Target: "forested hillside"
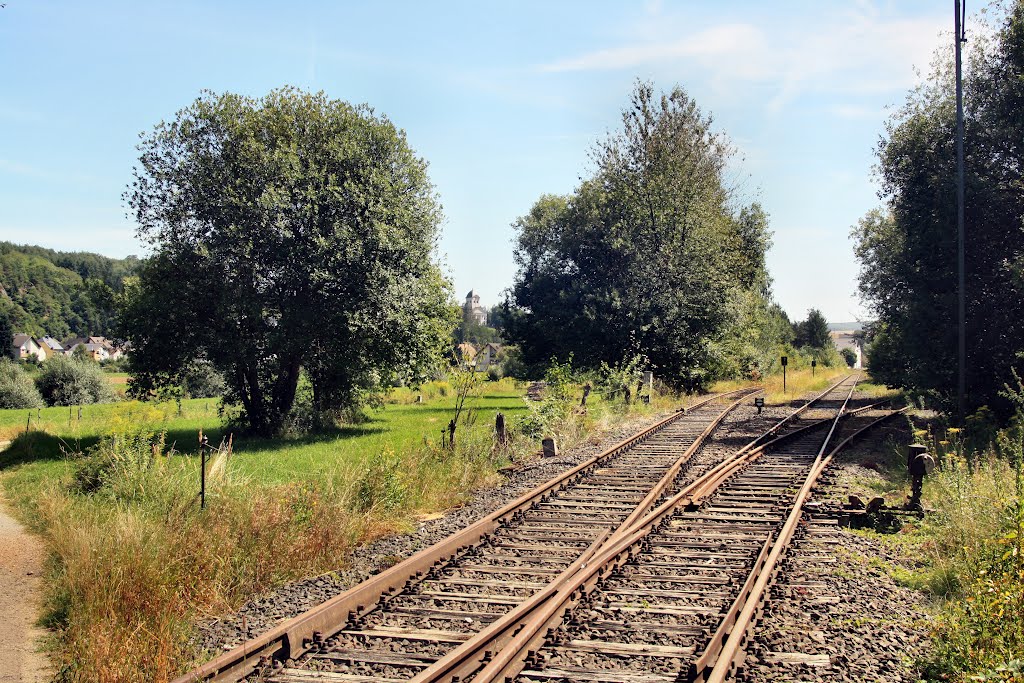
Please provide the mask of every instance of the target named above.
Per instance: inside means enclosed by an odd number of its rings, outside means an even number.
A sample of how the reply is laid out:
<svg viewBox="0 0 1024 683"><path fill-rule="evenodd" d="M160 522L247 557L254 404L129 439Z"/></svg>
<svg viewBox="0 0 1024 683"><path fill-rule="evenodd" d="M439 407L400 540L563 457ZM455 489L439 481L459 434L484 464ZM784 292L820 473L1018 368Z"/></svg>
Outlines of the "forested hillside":
<svg viewBox="0 0 1024 683"><path fill-rule="evenodd" d="M39 247L0 242L0 316L8 321L10 329L40 336L45 334L61 339L74 335L110 335L114 317L114 293L120 290L125 277L135 272L140 262L138 258L114 259L88 252L59 252Z"/></svg>

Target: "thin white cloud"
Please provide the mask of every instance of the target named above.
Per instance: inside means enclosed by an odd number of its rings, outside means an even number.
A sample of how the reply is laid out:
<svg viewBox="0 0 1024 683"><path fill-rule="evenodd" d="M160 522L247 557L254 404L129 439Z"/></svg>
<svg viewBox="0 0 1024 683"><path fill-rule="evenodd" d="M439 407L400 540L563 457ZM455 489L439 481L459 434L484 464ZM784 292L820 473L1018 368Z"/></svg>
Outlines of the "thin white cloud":
<svg viewBox="0 0 1024 683"><path fill-rule="evenodd" d="M773 90L767 101L768 110L778 110L805 92L853 94L878 94L905 90L916 82L914 66L927 66L948 22L939 16L889 17L871 2L861 2L857 6L830 15L808 16L779 25L771 21L743 23L723 23L693 30L689 19L661 17L659 22L644 22L630 43L557 60L538 67L548 73L612 70L699 68L704 77L715 85L716 90L731 89L741 93L745 87L766 86Z"/></svg>
<svg viewBox="0 0 1024 683"><path fill-rule="evenodd" d="M602 50L541 66L541 70L550 72L625 69L646 64L689 57L705 58L719 56L738 50L746 43L763 41L762 31L750 24L727 24L706 29L686 39L668 42L640 44Z"/></svg>

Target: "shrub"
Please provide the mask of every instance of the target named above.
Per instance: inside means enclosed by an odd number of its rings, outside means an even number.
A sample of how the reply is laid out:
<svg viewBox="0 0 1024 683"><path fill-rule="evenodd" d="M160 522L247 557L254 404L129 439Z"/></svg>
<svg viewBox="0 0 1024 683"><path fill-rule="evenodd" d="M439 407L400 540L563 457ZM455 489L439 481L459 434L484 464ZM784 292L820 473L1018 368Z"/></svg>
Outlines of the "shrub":
<svg viewBox="0 0 1024 683"><path fill-rule="evenodd" d="M109 402L113 400L113 392L107 383L99 365L91 361L59 356L55 356L45 362L36 382L40 393L47 404L54 406L65 406Z"/></svg>
<svg viewBox="0 0 1024 683"><path fill-rule="evenodd" d="M37 389L30 376L17 364L8 359L1 359L0 364L0 408L6 409L19 408L38 408L44 405L42 397Z"/></svg>
<svg viewBox="0 0 1024 683"><path fill-rule="evenodd" d="M191 364L185 372L182 381L182 387L189 398L217 398L222 396L226 388L224 377L217 371L208 360L198 360Z"/></svg>
<svg viewBox="0 0 1024 683"><path fill-rule="evenodd" d="M856 363L856 353L851 349L845 346L840 352L842 357L848 366L852 368Z"/></svg>

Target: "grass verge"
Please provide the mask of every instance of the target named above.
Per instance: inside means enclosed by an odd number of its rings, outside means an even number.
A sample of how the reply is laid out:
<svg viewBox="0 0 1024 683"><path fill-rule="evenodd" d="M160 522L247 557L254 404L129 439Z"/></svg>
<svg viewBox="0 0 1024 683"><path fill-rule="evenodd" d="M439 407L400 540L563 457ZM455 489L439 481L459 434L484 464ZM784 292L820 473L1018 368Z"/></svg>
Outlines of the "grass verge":
<svg viewBox="0 0 1024 683"><path fill-rule="evenodd" d="M575 391L528 406L520 397L521 388L506 380L479 386L460 422L456 448L441 446L439 437L455 403L449 384L432 384L416 395L400 389L366 422L325 435L281 440L240 440L234 454L219 456L209 465L207 509L198 507L198 458L190 451L199 427L219 438L218 418L207 401L153 405L131 402L69 410L63 408L35 410L26 432L26 411L0 412L0 425L14 441L0 456L0 479L19 516L44 538L50 553L45 623L60 634L54 655L60 681L166 681L208 656L195 649L194 623L235 608L250 597L289 580L341 567L354 545L409 526L419 514L447 509L463 501L473 489L496 482L496 470L511 460L530 456L539 446L538 434L554 435L567 448L628 417L679 405L677 397L658 397L648 406L626 406L592 397L586 415L576 409L580 398ZM507 448L496 448L492 432L493 416L500 409L512 418L512 440Z"/></svg>
<svg viewBox="0 0 1024 683"><path fill-rule="evenodd" d="M930 681L1024 681L1024 475L1021 456L1024 451L1024 432L1017 426L1002 430L990 445L971 449L965 434L958 429L941 427L936 421L915 417L911 426L913 440L927 444L939 462L935 473L925 478L923 502L928 512L918 524L905 526L899 535L877 537L899 548L901 556L915 560L893 574L899 582L930 594L935 599L931 651L921 659L923 677ZM877 490L891 500L904 499L909 493L905 447L893 448L879 463L878 471L885 475L885 490Z"/></svg>

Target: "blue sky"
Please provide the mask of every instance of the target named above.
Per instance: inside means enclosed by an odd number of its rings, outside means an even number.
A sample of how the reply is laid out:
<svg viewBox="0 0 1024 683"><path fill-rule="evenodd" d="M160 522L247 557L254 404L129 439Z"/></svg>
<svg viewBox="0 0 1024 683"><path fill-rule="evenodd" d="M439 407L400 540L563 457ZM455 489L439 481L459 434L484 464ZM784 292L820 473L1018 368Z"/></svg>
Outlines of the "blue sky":
<svg viewBox="0 0 1024 683"><path fill-rule="evenodd" d="M848 235L850 226L878 201L870 169L888 111L915 82L914 66L924 70L953 23L948 2L529 2L507 3L463 2L50 2L46 0L2 0L0 33L0 239L118 256L143 253L122 199L136 156L138 135L194 100L203 88L258 96L285 83L372 106L403 128L416 152L427 159L447 214L439 251L460 296L473 287L492 305L514 277L511 224L543 193L569 193L591 168L587 151L616 125L635 78L652 80L659 89L684 86L739 150L732 170L742 199L760 201L770 214L775 244L768 258L777 299L794 318L817 306L833 321L848 321L861 314L853 294L857 269Z"/></svg>

